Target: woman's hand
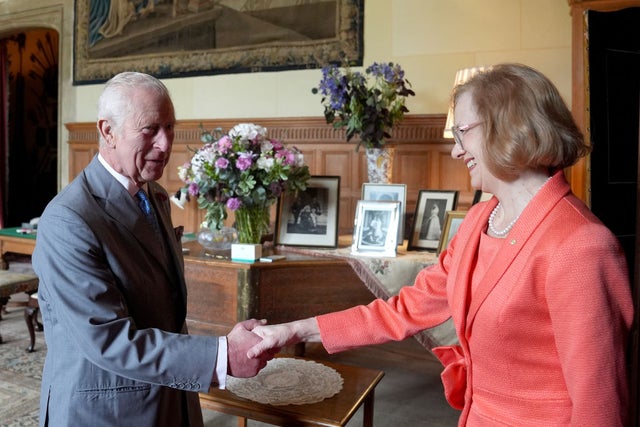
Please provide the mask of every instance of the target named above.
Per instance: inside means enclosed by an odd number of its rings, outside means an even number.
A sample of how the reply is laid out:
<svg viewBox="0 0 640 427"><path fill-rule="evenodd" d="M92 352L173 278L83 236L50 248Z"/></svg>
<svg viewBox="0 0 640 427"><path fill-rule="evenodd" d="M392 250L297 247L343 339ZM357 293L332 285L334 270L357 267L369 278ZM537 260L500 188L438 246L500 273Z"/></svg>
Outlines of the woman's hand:
<svg viewBox="0 0 640 427"><path fill-rule="evenodd" d="M252 332L262 338L262 341L253 346L246 354L250 359L263 357L265 353L274 354L283 347L293 345L302 342L320 342L320 335L317 323L315 318L310 318L291 322L274 325L259 325L253 328Z"/></svg>

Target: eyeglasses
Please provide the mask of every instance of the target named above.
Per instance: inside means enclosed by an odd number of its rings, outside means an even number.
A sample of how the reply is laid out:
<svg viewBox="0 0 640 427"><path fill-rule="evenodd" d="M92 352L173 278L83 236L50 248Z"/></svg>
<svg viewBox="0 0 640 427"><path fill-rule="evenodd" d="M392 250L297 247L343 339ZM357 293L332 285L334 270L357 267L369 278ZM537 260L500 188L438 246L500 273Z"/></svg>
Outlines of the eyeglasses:
<svg viewBox="0 0 640 427"><path fill-rule="evenodd" d="M454 142L457 143L464 151L464 145L463 147L462 139L465 133L470 130L484 123L481 121L475 123L459 126L461 125L456 125L451 128L452 133L454 138Z"/></svg>

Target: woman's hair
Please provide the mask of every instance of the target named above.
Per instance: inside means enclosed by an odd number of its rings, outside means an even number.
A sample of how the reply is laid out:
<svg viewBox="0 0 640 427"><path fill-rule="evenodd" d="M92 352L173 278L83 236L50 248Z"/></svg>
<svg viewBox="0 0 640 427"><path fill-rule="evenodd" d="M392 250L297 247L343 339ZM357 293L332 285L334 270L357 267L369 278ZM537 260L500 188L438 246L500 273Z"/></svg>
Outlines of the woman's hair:
<svg viewBox="0 0 640 427"><path fill-rule="evenodd" d="M474 76L468 81L454 88L452 97L454 105L463 93L469 93L479 119L483 124L485 142L483 148L488 167L495 176L507 180L515 179L523 170L545 168L551 171L556 171L575 164L579 158L587 154L590 150L565 103L553 83L541 73L527 66L519 64L499 64Z"/></svg>
<svg viewBox="0 0 640 427"><path fill-rule="evenodd" d="M114 130L119 131L125 119L133 113L134 104L131 102L130 91L144 89L154 91L161 97L171 102L170 95L165 85L158 79L150 75L138 72L123 72L113 77L107 82L98 102L98 118L110 120Z"/></svg>

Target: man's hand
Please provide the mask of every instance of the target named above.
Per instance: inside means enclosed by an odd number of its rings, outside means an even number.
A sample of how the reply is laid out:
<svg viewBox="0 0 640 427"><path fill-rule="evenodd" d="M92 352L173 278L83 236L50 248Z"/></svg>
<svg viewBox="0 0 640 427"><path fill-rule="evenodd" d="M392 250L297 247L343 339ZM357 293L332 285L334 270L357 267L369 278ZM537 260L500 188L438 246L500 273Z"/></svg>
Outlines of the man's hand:
<svg viewBox="0 0 640 427"><path fill-rule="evenodd" d="M250 331L256 327L267 323L263 320L249 319L235 325L231 332L227 335L228 355L228 374L234 377L243 378L253 377L271 360L277 351L267 351L254 358L247 357L248 350L261 342L261 338Z"/></svg>

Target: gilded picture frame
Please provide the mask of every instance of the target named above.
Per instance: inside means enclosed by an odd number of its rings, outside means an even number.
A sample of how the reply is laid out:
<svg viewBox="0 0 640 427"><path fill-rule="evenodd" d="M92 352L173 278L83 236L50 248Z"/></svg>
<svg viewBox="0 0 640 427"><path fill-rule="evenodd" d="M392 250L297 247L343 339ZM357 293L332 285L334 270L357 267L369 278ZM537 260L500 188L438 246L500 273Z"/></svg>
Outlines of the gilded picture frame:
<svg viewBox="0 0 640 427"><path fill-rule="evenodd" d="M466 215L467 211L446 211L445 223L438 247L437 252L438 255L448 247L448 245L457 232L459 227Z"/></svg>
<svg viewBox="0 0 640 427"><path fill-rule="evenodd" d="M362 65L364 0L313 0L301 3L295 0L285 0L272 7L270 3L230 0L75 0L73 83L77 85L104 82L119 72L133 70L147 73L162 78L299 69L319 68L331 63L341 64L347 58L353 65Z"/></svg>

